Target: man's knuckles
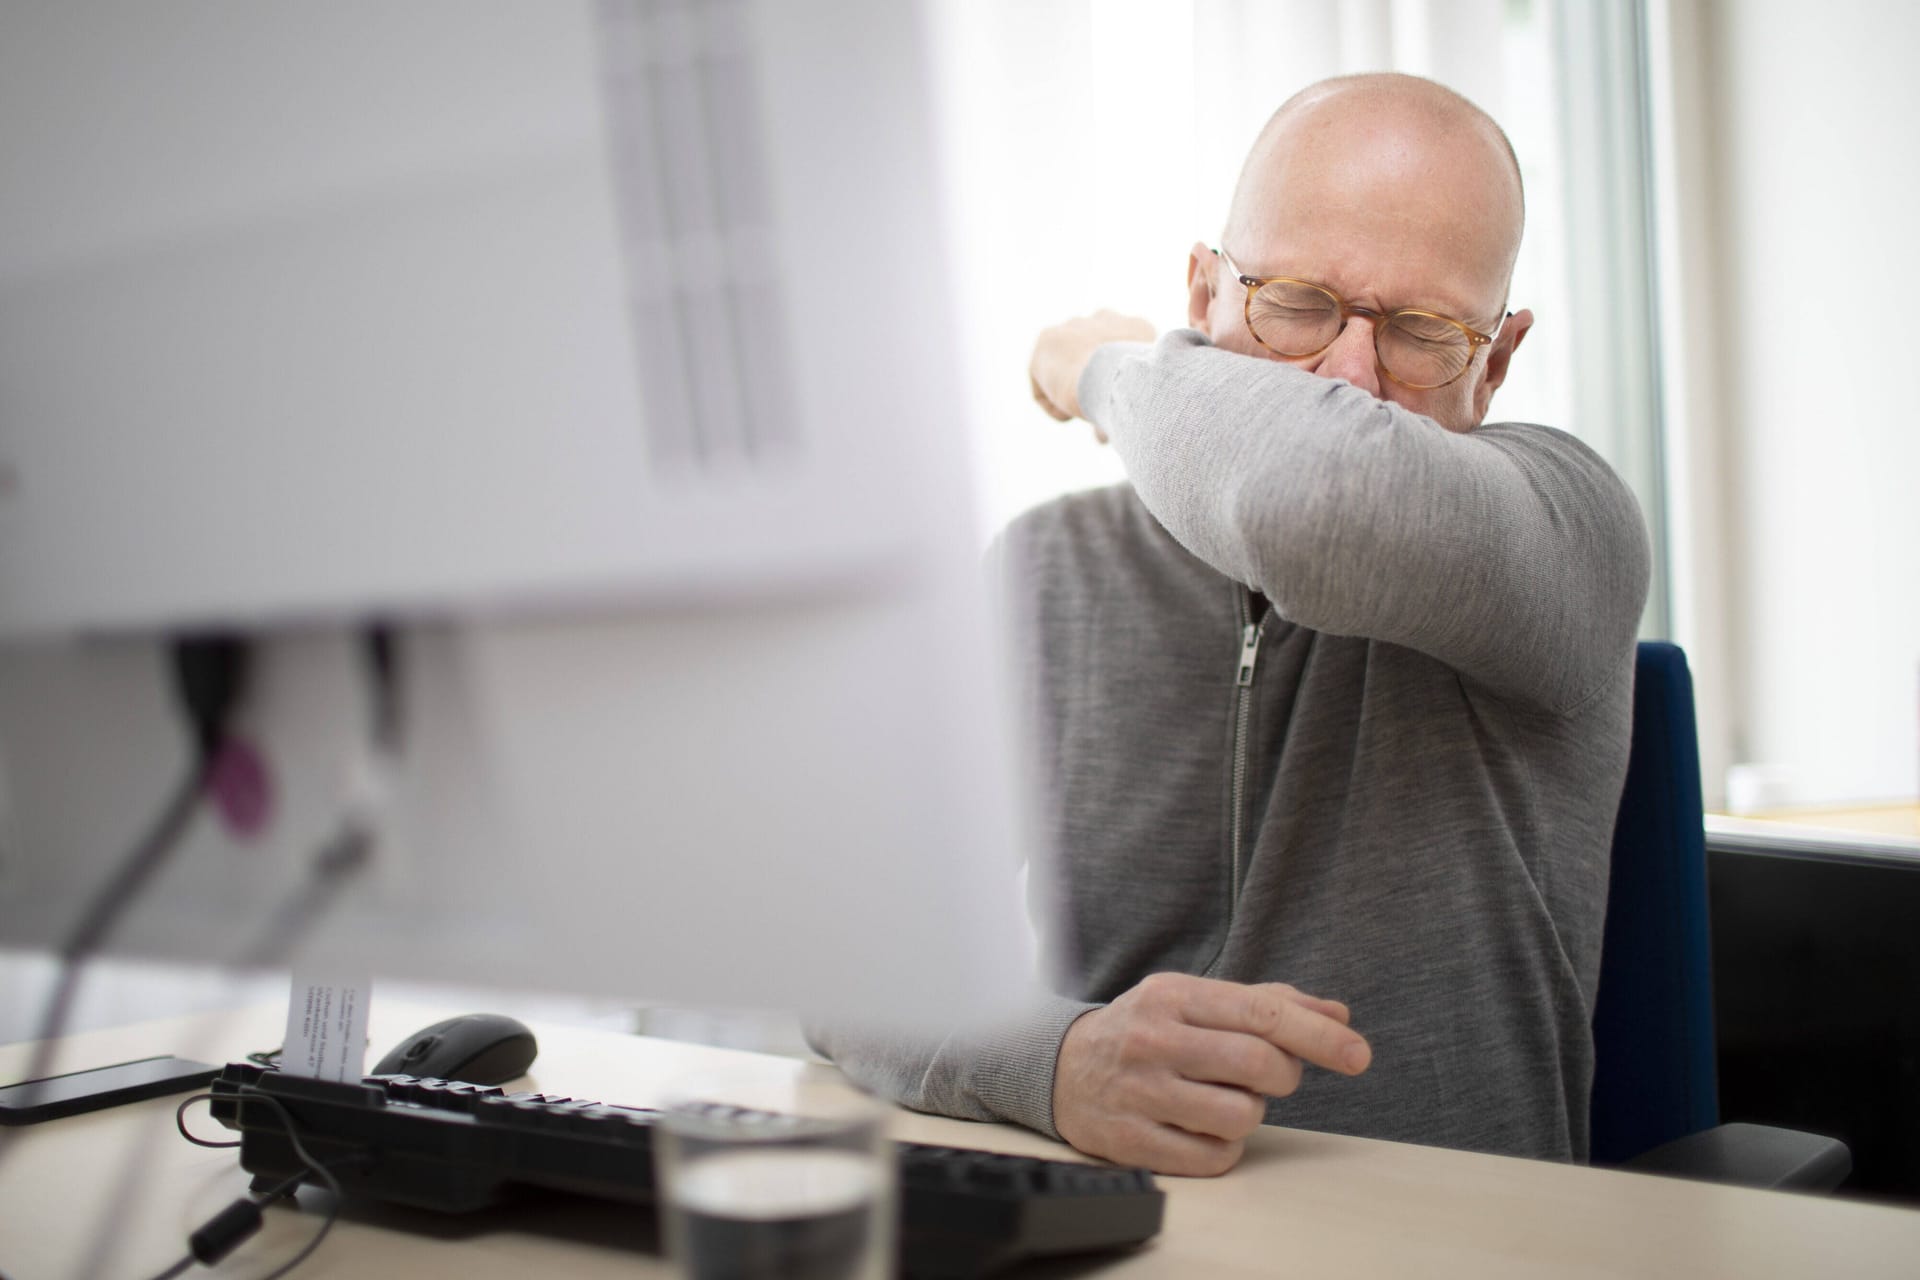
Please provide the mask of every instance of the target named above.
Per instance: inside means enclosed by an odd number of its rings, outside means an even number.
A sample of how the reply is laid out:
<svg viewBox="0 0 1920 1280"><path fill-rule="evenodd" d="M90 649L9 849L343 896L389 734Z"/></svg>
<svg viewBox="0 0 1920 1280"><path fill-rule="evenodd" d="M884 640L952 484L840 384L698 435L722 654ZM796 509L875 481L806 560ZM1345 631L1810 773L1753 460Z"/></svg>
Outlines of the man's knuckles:
<svg viewBox="0 0 1920 1280"><path fill-rule="evenodd" d="M1295 999L1290 999L1269 986L1257 989L1248 999L1247 1017L1257 1032L1288 1052L1333 1069L1345 1070L1345 1054L1354 1045L1364 1044L1362 1038L1340 1021Z"/></svg>
<svg viewBox="0 0 1920 1280"><path fill-rule="evenodd" d="M1210 1049L1210 1054L1218 1065L1220 1081L1269 1096L1284 1096L1298 1087L1298 1064L1286 1054L1267 1043L1251 1036L1222 1037L1217 1048Z"/></svg>
<svg viewBox="0 0 1920 1280"><path fill-rule="evenodd" d="M1286 1097L1298 1090L1302 1080L1302 1063L1298 1058L1263 1042L1243 1037L1227 1052L1232 1056L1236 1082L1267 1096Z"/></svg>
<svg viewBox="0 0 1920 1280"><path fill-rule="evenodd" d="M1131 993L1135 1002L1155 1009L1172 1010L1181 1006L1197 980L1188 975L1170 972L1158 972L1149 975L1136 984Z"/></svg>
<svg viewBox="0 0 1920 1280"><path fill-rule="evenodd" d="M1132 1018L1127 1020L1117 1034L1116 1056L1123 1064L1134 1067L1163 1065L1173 1057L1175 1051L1174 1026L1169 1022L1157 1019Z"/></svg>
<svg viewBox="0 0 1920 1280"><path fill-rule="evenodd" d="M1175 1130L1153 1121L1132 1119L1115 1127L1108 1135L1105 1150L1088 1152L1120 1163L1143 1165L1157 1173L1171 1176L1214 1177L1230 1171L1244 1155L1244 1142L1238 1139L1228 1140Z"/></svg>
<svg viewBox="0 0 1920 1280"><path fill-rule="evenodd" d="M1290 1002L1270 986L1247 987L1243 999L1242 1018L1248 1030L1263 1036L1271 1036L1280 1031Z"/></svg>
<svg viewBox="0 0 1920 1280"><path fill-rule="evenodd" d="M1265 1119L1265 1099L1244 1089L1169 1078L1146 1099L1142 1112L1150 1118L1191 1133L1226 1140L1238 1140L1255 1130Z"/></svg>
<svg viewBox="0 0 1920 1280"><path fill-rule="evenodd" d="M1244 1153L1244 1142L1240 1140L1214 1142L1182 1154L1181 1162L1185 1167L1178 1169L1167 1169L1162 1171L1179 1176L1216 1177L1229 1172L1239 1163Z"/></svg>
<svg viewBox="0 0 1920 1280"><path fill-rule="evenodd" d="M1223 1139L1238 1140L1253 1132L1265 1121L1265 1099L1243 1090L1218 1090L1212 1097L1215 1125L1206 1126L1205 1131Z"/></svg>

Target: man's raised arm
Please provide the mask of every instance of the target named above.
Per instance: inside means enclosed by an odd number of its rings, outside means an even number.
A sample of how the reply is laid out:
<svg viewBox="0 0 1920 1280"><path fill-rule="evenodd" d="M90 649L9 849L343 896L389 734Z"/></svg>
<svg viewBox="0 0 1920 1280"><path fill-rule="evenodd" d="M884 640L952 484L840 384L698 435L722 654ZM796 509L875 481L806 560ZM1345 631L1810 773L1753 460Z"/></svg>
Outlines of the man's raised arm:
<svg viewBox="0 0 1920 1280"><path fill-rule="evenodd" d="M1218 350L1197 332L1181 329L1153 344L1113 343L1097 348L1077 381L1078 411L1114 444L1143 503L1179 542L1216 569L1263 592L1285 618L1314 630L1386 641L1424 652L1499 692L1559 713L1572 711L1616 674L1637 629L1650 575L1645 527L1631 492L1595 453L1566 433L1527 424L1492 424L1461 434L1349 385L1279 363Z"/></svg>

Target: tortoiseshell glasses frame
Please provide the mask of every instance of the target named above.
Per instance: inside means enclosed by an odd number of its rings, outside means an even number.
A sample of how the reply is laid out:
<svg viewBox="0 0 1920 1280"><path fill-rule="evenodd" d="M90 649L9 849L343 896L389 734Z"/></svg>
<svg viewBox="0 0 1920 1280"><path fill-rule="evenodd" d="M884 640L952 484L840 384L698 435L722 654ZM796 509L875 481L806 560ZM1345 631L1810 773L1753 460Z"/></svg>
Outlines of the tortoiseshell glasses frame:
<svg viewBox="0 0 1920 1280"><path fill-rule="evenodd" d="M1223 250L1215 251L1247 289L1243 311L1250 335L1263 347L1286 359L1310 358L1323 352L1335 343L1351 317L1360 315L1374 321L1374 345L1380 368L1390 379L1411 390L1430 390L1449 385L1467 372L1480 348L1494 342L1500 326L1490 335L1446 314L1418 308L1401 308L1385 312L1352 304L1325 285L1291 276L1254 276L1243 272ZM1329 317L1337 315L1338 321L1325 342L1308 350L1288 351L1264 338L1254 316L1254 302L1264 287L1278 284L1311 291L1327 300ZM1395 354L1381 344L1401 334L1407 341L1430 349L1437 358L1448 346L1465 353L1456 370L1438 381L1420 380L1422 374L1409 374L1401 355L1402 369L1395 371ZM1448 337L1437 340L1417 334L1416 324L1431 328L1438 323L1456 330L1464 346L1459 346Z"/></svg>

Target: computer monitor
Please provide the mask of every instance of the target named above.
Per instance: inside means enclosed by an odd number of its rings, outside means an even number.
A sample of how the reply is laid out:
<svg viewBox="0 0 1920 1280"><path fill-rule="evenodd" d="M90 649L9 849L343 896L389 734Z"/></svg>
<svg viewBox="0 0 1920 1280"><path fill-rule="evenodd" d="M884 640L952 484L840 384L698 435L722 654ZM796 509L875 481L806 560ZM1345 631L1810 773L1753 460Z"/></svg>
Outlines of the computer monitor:
<svg viewBox="0 0 1920 1280"><path fill-rule="evenodd" d="M240 724L272 781L264 829L250 838L211 808L108 940L117 953L222 962L244 958L308 874L368 732L358 639L370 619L396 628L407 731L377 854L303 943L318 959L349 957L380 974L704 1003L927 1018L988 1009L1021 987L1029 949L1014 880L1028 833L973 542L920 13L892 0L605 0L148 4L10 8L0 55L0 784L0 944L53 946L175 781L188 751L162 662L168 638L213 627L246 635L258 659Z"/></svg>

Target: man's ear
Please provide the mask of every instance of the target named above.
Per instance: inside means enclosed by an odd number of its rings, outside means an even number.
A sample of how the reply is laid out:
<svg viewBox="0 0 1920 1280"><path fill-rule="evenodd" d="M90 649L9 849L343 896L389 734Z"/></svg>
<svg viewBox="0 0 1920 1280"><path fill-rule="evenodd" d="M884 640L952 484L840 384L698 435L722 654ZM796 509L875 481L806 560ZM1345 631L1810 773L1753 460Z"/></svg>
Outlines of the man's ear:
<svg viewBox="0 0 1920 1280"><path fill-rule="evenodd" d="M1209 316L1214 295L1214 275L1217 255L1203 243L1197 241L1190 252L1187 273L1187 281L1189 292L1188 325L1212 338Z"/></svg>
<svg viewBox="0 0 1920 1280"><path fill-rule="evenodd" d="M1506 319L1499 336L1491 346L1485 373L1475 393L1474 422L1484 421L1494 392L1505 382L1513 355L1534 323L1534 318L1530 310L1523 309L1512 314Z"/></svg>

